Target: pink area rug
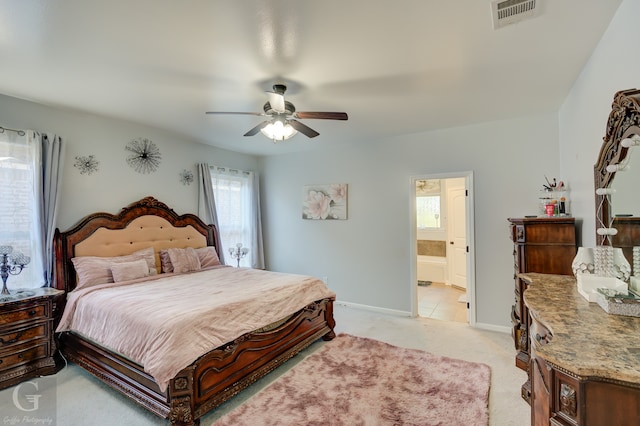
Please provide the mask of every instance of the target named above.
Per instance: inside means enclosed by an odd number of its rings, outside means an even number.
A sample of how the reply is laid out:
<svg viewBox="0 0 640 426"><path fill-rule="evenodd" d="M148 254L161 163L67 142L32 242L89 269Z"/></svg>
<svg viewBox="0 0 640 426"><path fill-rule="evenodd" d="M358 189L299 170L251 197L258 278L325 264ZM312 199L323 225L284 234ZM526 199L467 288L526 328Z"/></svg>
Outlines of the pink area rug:
<svg viewBox="0 0 640 426"><path fill-rule="evenodd" d="M216 421L213 426L246 426L357 425L484 425L488 425L488 403L490 383L490 367L484 364L437 356L420 350L396 347L379 341L340 333L333 341L328 342L245 403Z"/></svg>

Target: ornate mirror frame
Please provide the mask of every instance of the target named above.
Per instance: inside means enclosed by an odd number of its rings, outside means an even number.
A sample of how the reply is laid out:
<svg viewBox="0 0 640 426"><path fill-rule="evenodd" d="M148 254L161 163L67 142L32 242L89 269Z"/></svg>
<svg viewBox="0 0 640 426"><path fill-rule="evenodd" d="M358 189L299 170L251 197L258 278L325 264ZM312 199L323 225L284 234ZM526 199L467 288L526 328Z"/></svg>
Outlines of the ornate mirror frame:
<svg viewBox="0 0 640 426"><path fill-rule="evenodd" d="M640 89L629 89L615 93L607 124L606 134L596 163L594 167L594 175L595 191L599 188L609 188L617 172L607 172L607 165L623 163L629 153L629 149L622 146L620 141L635 134L640 135ZM609 245L612 241L605 235L599 235L598 228L612 228L612 219L610 199L606 194L595 194L596 219L596 245Z"/></svg>

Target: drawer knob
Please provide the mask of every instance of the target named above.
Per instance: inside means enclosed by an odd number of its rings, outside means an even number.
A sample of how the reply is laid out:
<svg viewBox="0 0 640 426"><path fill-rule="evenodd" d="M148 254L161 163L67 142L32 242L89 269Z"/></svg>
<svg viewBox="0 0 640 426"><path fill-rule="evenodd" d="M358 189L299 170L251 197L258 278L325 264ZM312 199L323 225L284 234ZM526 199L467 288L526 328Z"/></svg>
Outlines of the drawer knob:
<svg viewBox="0 0 640 426"><path fill-rule="evenodd" d="M19 359L23 359L23 354L19 354L18 357Z"/></svg>
<svg viewBox="0 0 640 426"><path fill-rule="evenodd" d="M5 341L1 338L0 339L0 344L4 345L6 344L10 344L14 343L18 341L22 335L22 332L20 332L16 334L15 338Z"/></svg>
<svg viewBox="0 0 640 426"><path fill-rule="evenodd" d="M36 310L32 310L30 311L29 311L28 315L31 316L35 315L36 314Z"/></svg>

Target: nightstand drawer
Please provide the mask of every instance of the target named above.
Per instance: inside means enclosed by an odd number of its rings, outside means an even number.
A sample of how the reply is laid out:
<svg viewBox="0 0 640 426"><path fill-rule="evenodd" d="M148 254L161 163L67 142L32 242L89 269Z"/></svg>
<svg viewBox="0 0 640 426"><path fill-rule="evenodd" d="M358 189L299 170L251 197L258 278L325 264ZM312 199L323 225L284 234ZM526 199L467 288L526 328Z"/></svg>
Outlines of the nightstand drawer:
<svg viewBox="0 0 640 426"><path fill-rule="evenodd" d="M15 367L24 364L46 357L48 354L48 342L43 342L37 346L29 345L25 345L21 348L14 351L13 353L5 355L0 355L0 371Z"/></svg>
<svg viewBox="0 0 640 426"><path fill-rule="evenodd" d="M47 304L32 304L24 306L16 307L16 309L8 309L0 314L0 326L4 325L32 319L45 319L48 317Z"/></svg>
<svg viewBox="0 0 640 426"><path fill-rule="evenodd" d="M30 378L54 374L61 367L54 358L56 347L54 337L54 328L53 305L58 303L63 307L65 292L50 288L38 288L32 290L34 295L26 298L0 303L0 390L14 385Z"/></svg>
<svg viewBox="0 0 640 426"><path fill-rule="evenodd" d="M18 344L40 338L47 338L48 336L46 323L42 323L34 326L15 329L8 331L0 331L0 352L9 347Z"/></svg>

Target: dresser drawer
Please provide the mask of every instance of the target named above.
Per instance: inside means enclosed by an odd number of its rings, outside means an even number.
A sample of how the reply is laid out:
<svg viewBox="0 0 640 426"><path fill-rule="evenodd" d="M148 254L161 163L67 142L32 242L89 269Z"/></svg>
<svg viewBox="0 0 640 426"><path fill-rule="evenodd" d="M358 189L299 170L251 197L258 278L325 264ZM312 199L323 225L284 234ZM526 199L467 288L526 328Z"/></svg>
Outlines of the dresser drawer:
<svg viewBox="0 0 640 426"><path fill-rule="evenodd" d="M29 320L42 319L48 318L48 307L47 303L40 303L36 304L21 305L13 309L11 308L3 309L0 313L0 326Z"/></svg>
<svg viewBox="0 0 640 426"><path fill-rule="evenodd" d="M48 356L49 343L47 341L43 341L35 346L26 344L19 348L15 348L13 352L9 354L0 354L0 371L15 367L24 364L40 359L44 358Z"/></svg>
<svg viewBox="0 0 640 426"><path fill-rule="evenodd" d="M551 341L553 336L551 332L545 327L533 318L530 324L530 331L531 341L533 345L537 346L541 346L545 345Z"/></svg>
<svg viewBox="0 0 640 426"><path fill-rule="evenodd" d="M25 342L41 338L46 338L50 335L47 333L48 323L40 323L36 325L4 331L0 331L0 353L1 353L10 346L21 344Z"/></svg>

